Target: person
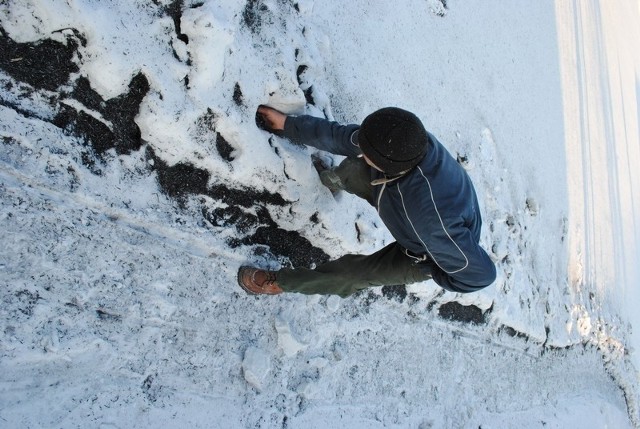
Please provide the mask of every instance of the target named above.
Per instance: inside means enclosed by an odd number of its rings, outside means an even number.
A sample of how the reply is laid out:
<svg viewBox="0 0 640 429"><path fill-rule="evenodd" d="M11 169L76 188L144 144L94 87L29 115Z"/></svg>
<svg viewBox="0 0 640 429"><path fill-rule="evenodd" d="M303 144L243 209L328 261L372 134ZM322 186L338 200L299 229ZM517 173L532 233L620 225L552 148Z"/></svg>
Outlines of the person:
<svg viewBox="0 0 640 429"><path fill-rule="evenodd" d="M336 295L344 298L369 287L408 284L432 279L440 286L449 291L464 293L474 292L490 285L496 278L496 267L479 243L482 220L475 190L467 173L432 134L428 132L415 114L396 107L383 108L367 116L361 125L344 125L307 115L290 116L268 106L260 106L255 114L259 127L295 142L346 157L336 168L318 166L321 182L334 191L343 190L365 199L376 208L381 219L396 241L370 255L348 254L313 268L298 268L269 271L244 265L238 269L238 284L249 294L279 294L283 292Z"/></svg>

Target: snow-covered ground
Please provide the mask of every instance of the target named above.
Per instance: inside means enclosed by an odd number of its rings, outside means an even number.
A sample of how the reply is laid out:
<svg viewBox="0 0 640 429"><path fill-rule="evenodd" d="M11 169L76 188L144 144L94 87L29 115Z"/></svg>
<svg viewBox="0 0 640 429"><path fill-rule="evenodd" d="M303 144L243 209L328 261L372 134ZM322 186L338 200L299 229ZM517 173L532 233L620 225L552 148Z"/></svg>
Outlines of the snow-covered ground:
<svg viewBox="0 0 640 429"><path fill-rule="evenodd" d="M322 2L315 0L182 1L0 0L2 51L0 61L0 269L0 427L71 427L370 428L639 427L640 322L635 307L639 305L640 181L633 168L640 164L640 2L542 1L533 3L436 0ZM470 172L484 210L483 244L497 263L499 277L493 286L473 295L444 294L432 281L397 289L376 289L352 298L292 295L254 298L241 293L234 279L238 265L248 262L268 266L309 264L350 252L372 252L391 240L372 208L348 195L332 195L321 186L309 159L312 152L256 129L253 115L258 104L269 104L294 114L305 113L356 123L377 108L394 105L414 111Z"/></svg>

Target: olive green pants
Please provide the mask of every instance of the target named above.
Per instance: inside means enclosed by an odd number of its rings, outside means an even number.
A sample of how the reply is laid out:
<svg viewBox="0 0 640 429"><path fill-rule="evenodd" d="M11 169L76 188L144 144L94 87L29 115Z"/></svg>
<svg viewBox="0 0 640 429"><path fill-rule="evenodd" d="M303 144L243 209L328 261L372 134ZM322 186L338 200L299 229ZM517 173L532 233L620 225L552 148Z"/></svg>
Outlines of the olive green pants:
<svg viewBox="0 0 640 429"><path fill-rule="evenodd" d="M373 286L396 285L413 283L427 280L431 278L429 271L425 265L406 255L401 246L395 242L370 255L362 255L348 254L312 269L302 268L280 270L278 274L278 282L283 291L310 294L338 295L346 297L360 290ZM363 160L356 158L347 158L335 169L325 171L320 174L321 182L332 189L341 189L358 196L372 203L373 193L370 167Z"/></svg>

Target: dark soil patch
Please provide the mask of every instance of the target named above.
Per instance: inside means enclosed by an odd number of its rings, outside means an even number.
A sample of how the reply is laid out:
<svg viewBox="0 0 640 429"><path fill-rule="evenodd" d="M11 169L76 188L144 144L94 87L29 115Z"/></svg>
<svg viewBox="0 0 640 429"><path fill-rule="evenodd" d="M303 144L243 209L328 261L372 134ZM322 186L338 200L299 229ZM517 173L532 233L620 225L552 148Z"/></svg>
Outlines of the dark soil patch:
<svg viewBox="0 0 640 429"><path fill-rule="evenodd" d="M484 312L475 305L465 306L456 302L450 302L444 304L439 307L438 312L439 316L448 320L479 325L482 324L486 324L486 318L491 310L488 310Z"/></svg>
<svg viewBox="0 0 640 429"><path fill-rule="evenodd" d="M105 321L121 321L121 316L110 311L101 308L97 308L99 309L96 309L96 314L99 319Z"/></svg>
<svg viewBox="0 0 640 429"><path fill-rule="evenodd" d="M208 185L210 174L205 170L186 164L177 164L169 167L163 160L156 156L153 150L148 146L146 155L154 161L154 168L157 172L160 185L164 192L173 198L180 199L190 195L206 195L214 199L221 201L230 206L252 207L258 203L282 206L290 204L278 194L274 194L264 191L260 192L250 189L232 189L221 184Z"/></svg>
<svg viewBox="0 0 640 429"><path fill-rule="evenodd" d="M500 332L504 332L506 334L511 337L524 339L527 341L531 340L530 339L529 335L528 335L517 330L509 326L504 325L500 328Z"/></svg>
<svg viewBox="0 0 640 429"><path fill-rule="evenodd" d="M260 0L248 0L243 11L242 15L243 23L251 32L255 34L259 32L264 22L266 15L265 15L269 10L268 6ZM267 23L271 22L271 20L268 20Z"/></svg>
<svg viewBox="0 0 640 429"><path fill-rule="evenodd" d="M142 73L138 73L130 82L128 87L129 91L117 97L105 101L91 87L87 79L83 77L79 78L70 96L88 108L101 114L104 119L111 123L111 127L104 122L85 112L67 104L61 104L60 111L53 121L55 125L66 130L70 134L83 138L99 155L110 149L115 149L118 154L127 154L140 149L142 145L140 131L134 120L139 111L139 106L150 88L147 78Z"/></svg>
<svg viewBox="0 0 640 429"><path fill-rule="evenodd" d="M237 106L242 106L244 103L244 99L242 91L240 86L237 82L234 87L233 98L233 99Z"/></svg>
<svg viewBox="0 0 640 429"><path fill-rule="evenodd" d="M22 290L15 293L15 295L20 303L19 309L23 314L27 316L31 316L36 305L41 298L37 292L31 292L27 290Z"/></svg>
<svg viewBox="0 0 640 429"><path fill-rule="evenodd" d="M221 157L226 161L231 162L235 159L232 154L235 149L232 145L228 143L226 139L219 133L218 133L216 137L216 148Z"/></svg>
<svg viewBox="0 0 640 429"><path fill-rule="evenodd" d="M382 286L382 292L383 296L389 299L395 300L399 302L403 302L407 296L407 291L405 285L390 285L388 286Z"/></svg>
<svg viewBox="0 0 640 429"><path fill-rule="evenodd" d="M296 73L298 84L301 85L304 83L302 77L302 76L306 71L308 68L308 66L303 64L298 66Z"/></svg>
<svg viewBox="0 0 640 429"><path fill-rule="evenodd" d="M181 18L183 13L184 5L184 0L173 0L169 5L165 7L164 13L172 18L174 25L175 31L179 40L183 41L186 44L190 43L187 35L181 32Z"/></svg>
<svg viewBox="0 0 640 429"><path fill-rule="evenodd" d="M264 223L260 216L257 216L237 206L230 206L232 207L210 209L206 207L201 210L204 218L215 227L225 227L231 225L235 226L238 231L242 234L247 234L256 225ZM269 219L267 215L267 221Z"/></svg>
<svg viewBox="0 0 640 429"><path fill-rule="evenodd" d="M440 12L437 13L437 16L444 17L446 16L446 10L448 10L447 0L439 0L439 1L442 5L444 9L444 11Z"/></svg>
<svg viewBox="0 0 640 429"><path fill-rule="evenodd" d="M379 300L380 296L374 292L374 290L370 288L366 288L359 291L353 295L361 298L361 302L364 309L368 312L371 305Z"/></svg>
<svg viewBox="0 0 640 429"><path fill-rule="evenodd" d="M294 266L308 266L328 260L328 256L295 231L288 231L278 227L271 217L267 206L286 206L292 204L277 194L240 187L232 188L222 184L210 184L210 173L188 164L167 165L148 147L146 153L148 159L153 160L152 170L156 172L161 190L185 209L187 198L202 195L224 203L225 207L208 208L205 198L201 202L201 212L205 220L216 227L235 227L239 235L228 243L233 246L252 245L260 249L268 248L272 255L289 259ZM139 111L140 105L150 88L149 83L144 74L138 73L130 82L126 93L105 101L91 86L88 78L80 77L73 83L70 92L60 92L57 99L58 113L51 122L69 134L80 138L87 145L79 160L95 174L100 175L102 171L99 167L105 163L104 152L114 149L118 155L127 155L142 148L141 133L134 119ZM60 91L60 86L68 84L70 74L79 71L74 61L79 45L84 39L76 31L66 45L50 40L26 44L15 43L0 28L0 66L17 81L27 83L38 89ZM250 0L243 15L245 22L259 27L262 13L268 8L259 1ZM171 2L164 12L173 18L179 38L188 44L188 39L181 37L179 23L184 5L182 0ZM232 163L234 147L218 132L215 142L216 148L223 159ZM212 133L215 117L210 110L200 125ZM233 97L238 104L243 97L237 84ZM83 107L58 101L73 99Z"/></svg>
<svg viewBox="0 0 640 429"><path fill-rule="evenodd" d="M152 149L148 148L147 152L154 161L154 168L157 173L160 186L164 193L169 196L176 199L184 206L185 198L191 195L203 195L207 193L208 189L208 181L210 176L207 171L184 164L179 164L169 167L159 158L155 156Z"/></svg>
<svg viewBox="0 0 640 429"><path fill-rule="evenodd" d="M309 85L307 81L304 76L305 73L308 69L308 65L302 64L297 67L296 74L297 79L299 86L303 87L306 86L306 89L303 89L303 91L307 104L311 105L315 105L315 102L313 94L314 90L313 89L313 85Z"/></svg>
<svg viewBox="0 0 640 429"><path fill-rule="evenodd" d="M216 115L211 108L208 108L205 114L198 118L197 122L198 132L197 138L202 142L209 145L212 141L211 136L215 135L215 146L221 158L230 163L236 158L232 155L235 149L224 137L221 133L217 131L215 125L216 119Z"/></svg>
<svg viewBox="0 0 640 429"><path fill-rule="evenodd" d="M239 237L229 240L228 244L233 247L244 245L258 245L268 247L271 253L276 256L288 258L294 266L309 266L315 263L322 263L329 259L325 252L314 246L297 232L284 230L278 227L271 217L265 206L270 205L284 206L290 204L279 195L245 188L230 188L220 184L209 186L210 173L190 165L180 164L170 167L154 154L152 149L148 148L147 152L149 157L154 160L154 168L158 175L158 180L163 192L177 200L181 206L185 206L186 198L190 196L205 195L224 203L228 207L211 209L203 205L201 210L204 218L214 226L219 227L234 226L240 234L250 234L243 237Z"/></svg>
<svg viewBox="0 0 640 429"><path fill-rule="evenodd" d="M68 82L70 74L79 71L78 66L72 61L78 47L78 42L73 38L67 38L67 44L48 39L30 43L18 43L14 41L0 27L0 68L16 80L27 83L35 88L53 91Z"/></svg>
<svg viewBox="0 0 640 429"><path fill-rule="evenodd" d="M313 86L310 86L310 87L303 91L307 104L315 106L315 101L313 95Z"/></svg>
<svg viewBox="0 0 640 429"><path fill-rule="evenodd" d="M307 266L328 261L329 257L325 252L320 249L315 247L305 238L295 231L289 231L273 226L262 226L257 229L255 233L239 242L244 245L264 245L269 247L270 251L276 255L286 257L290 260L294 267Z"/></svg>
<svg viewBox="0 0 640 429"><path fill-rule="evenodd" d="M83 111L78 111L72 107L63 104L53 123L57 126L64 129L67 134L75 135L82 138L85 142L91 145L97 152L101 153L111 148L114 139L114 135L108 126L104 123L96 119Z"/></svg>

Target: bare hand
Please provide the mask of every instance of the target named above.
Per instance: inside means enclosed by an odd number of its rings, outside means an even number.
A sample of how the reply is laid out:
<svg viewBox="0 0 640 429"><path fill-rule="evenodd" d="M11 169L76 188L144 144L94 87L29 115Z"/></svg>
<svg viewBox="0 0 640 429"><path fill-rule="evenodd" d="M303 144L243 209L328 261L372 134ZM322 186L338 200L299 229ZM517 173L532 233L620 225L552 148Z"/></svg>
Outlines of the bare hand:
<svg viewBox="0 0 640 429"><path fill-rule="evenodd" d="M256 117L256 121L259 127L268 131L277 133L284 130L284 127L287 116L281 112L277 110L270 107L264 105L260 105L257 110Z"/></svg>

